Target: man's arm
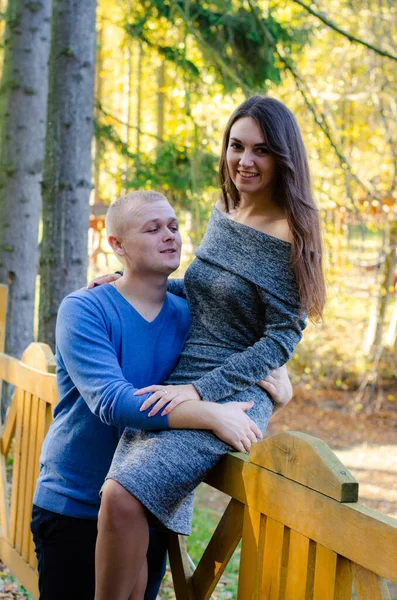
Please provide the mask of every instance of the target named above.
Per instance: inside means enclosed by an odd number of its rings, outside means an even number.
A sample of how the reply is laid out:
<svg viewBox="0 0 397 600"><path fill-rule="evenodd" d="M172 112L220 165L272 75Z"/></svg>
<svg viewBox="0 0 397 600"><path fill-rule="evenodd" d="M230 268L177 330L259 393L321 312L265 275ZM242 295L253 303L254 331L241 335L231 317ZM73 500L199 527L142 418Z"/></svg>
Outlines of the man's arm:
<svg viewBox="0 0 397 600"><path fill-rule="evenodd" d="M70 295L62 302L58 314L56 335L57 343L57 363L65 369L73 383L91 411L106 424L116 426L121 429L129 427L145 430L161 430L171 428L188 428L212 430L219 437L240 451L248 450L250 444L262 435L256 425L245 413L253 404L230 403L222 406L209 405L203 410L203 401L190 402L175 409L170 422L168 416L157 415L149 417L147 412L140 411L141 406L148 396L133 396L136 388L124 378L116 353L110 340L103 311L98 303L86 296Z"/></svg>
<svg viewBox="0 0 397 600"><path fill-rule="evenodd" d="M163 416L148 417L147 412L139 411L144 397L133 397L136 387L125 379L107 330L104 310L94 298L78 294L68 296L62 303L58 312L56 331L57 353L58 366L63 367L91 411L106 424L121 428L130 427L154 430L168 428L168 418Z"/></svg>

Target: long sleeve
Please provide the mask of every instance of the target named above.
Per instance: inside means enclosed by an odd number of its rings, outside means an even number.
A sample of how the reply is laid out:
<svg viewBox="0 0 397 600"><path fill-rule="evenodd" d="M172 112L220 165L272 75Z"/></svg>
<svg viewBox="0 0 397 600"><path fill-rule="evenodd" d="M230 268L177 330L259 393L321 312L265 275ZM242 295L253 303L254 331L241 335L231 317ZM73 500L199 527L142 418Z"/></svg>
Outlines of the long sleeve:
<svg viewBox="0 0 397 600"><path fill-rule="evenodd" d="M243 351L233 354L225 361L223 365L214 369L192 383L204 400L215 401L221 400L236 392L246 389L267 376L270 372L286 363L291 357L302 336L302 332L306 325L305 318L299 316L298 309L294 310L284 302L261 289L259 291L266 310L266 325L262 337L254 344Z"/></svg>
<svg viewBox="0 0 397 600"><path fill-rule="evenodd" d="M133 396L136 388L124 378L115 350L110 340L106 325L104 314L98 309L98 305L84 298L69 295L59 308L56 331L58 372L58 378L68 375L91 411L105 424L115 426L121 429L128 427L150 430L168 429L168 418L159 416L148 417L148 411L140 412L140 407L149 394L137 397Z"/></svg>
<svg viewBox="0 0 397 600"><path fill-rule="evenodd" d="M167 291L175 295L183 298L186 299L186 295L184 283L184 279L169 278L168 280Z"/></svg>

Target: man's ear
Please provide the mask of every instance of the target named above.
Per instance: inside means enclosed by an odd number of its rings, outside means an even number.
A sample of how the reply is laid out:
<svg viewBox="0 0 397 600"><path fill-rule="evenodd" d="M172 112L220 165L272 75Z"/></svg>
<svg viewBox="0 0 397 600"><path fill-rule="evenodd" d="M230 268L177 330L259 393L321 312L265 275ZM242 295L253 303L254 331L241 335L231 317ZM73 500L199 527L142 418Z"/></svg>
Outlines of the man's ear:
<svg viewBox="0 0 397 600"><path fill-rule="evenodd" d="M114 253L120 256L122 256L125 254L125 250L123 248L121 243L115 236L111 235L108 238L108 242L112 249Z"/></svg>

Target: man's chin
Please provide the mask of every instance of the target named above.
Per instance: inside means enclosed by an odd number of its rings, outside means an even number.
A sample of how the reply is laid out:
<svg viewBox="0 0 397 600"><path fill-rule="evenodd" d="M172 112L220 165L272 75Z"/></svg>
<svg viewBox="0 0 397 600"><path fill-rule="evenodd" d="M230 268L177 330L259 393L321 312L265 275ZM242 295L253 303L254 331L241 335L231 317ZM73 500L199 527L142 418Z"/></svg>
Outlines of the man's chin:
<svg viewBox="0 0 397 600"><path fill-rule="evenodd" d="M180 262L178 260L178 263L172 266L173 265L168 266L167 269L167 275L171 274L176 271L179 267L180 266Z"/></svg>

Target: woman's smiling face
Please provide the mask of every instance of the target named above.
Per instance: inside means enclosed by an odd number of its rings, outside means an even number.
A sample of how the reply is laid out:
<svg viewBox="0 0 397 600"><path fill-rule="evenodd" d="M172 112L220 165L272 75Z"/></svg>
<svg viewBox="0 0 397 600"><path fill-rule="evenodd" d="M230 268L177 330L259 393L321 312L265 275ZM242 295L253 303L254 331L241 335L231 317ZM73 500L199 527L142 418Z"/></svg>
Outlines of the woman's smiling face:
<svg viewBox="0 0 397 600"><path fill-rule="evenodd" d="M227 165L230 177L242 197L263 197L267 195L271 198L275 176L276 164L266 145L262 131L256 121L250 117L242 117L235 122L231 128L226 157Z"/></svg>

